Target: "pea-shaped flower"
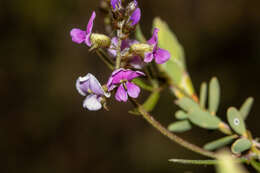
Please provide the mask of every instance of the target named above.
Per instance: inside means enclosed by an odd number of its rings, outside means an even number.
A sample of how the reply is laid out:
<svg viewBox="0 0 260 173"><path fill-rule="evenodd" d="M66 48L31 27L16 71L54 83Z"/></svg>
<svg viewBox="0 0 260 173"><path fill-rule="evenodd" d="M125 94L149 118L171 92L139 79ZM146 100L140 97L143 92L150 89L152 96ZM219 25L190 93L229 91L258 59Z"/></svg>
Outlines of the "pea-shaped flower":
<svg viewBox="0 0 260 173"><path fill-rule="evenodd" d="M76 88L81 95L83 96L87 96L83 103L83 107L86 108L91 111L96 111L101 109L102 107L102 103L101 103L104 97L110 97L110 93L105 92L98 80L97 81L96 77L89 73L87 75L83 77L79 77L76 82Z"/></svg>
<svg viewBox="0 0 260 173"><path fill-rule="evenodd" d="M101 48L106 48L110 46L110 42L111 42L110 38L107 36L102 34L92 33L92 31L94 20L96 16L96 15L95 11L94 11L87 25L86 31L80 30L82 29L74 28L72 29L70 33L71 37L72 37L72 41L78 44L85 42L86 45L90 47L96 48L103 47Z"/></svg>
<svg viewBox="0 0 260 173"><path fill-rule="evenodd" d="M157 64L162 64L169 60L171 55L170 54L167 50L162 49L158 47L158 35L159 29L155 28L153 34L152 38L146 42L150 45L153 46L153 50L150 52L145 53L144 63L145 62L147 63L150 62L154 59Z"/></svg>
<svg viewBox="0 0 260 173"><path fill-rule="evenodd" d="M140 89L138 86L131 82L134 78L136 78L140 76L145 76L145 74L139 71L133 71L129 69L125 69L121 68L119 69L114 71L109 79L107 84L108 90L108 91L112 91L114 88L118 88L117 89L115 96L116 100L120 102L122 101L125 102L128 100L128 96L133 98L137 98L138 97L140 93Z"/></svg>
<svg viewBox="0 0 260 173"><path fill-rule="evenodd" d="M96 15L95 10L92 14L92 15L89 21L87 26L86 31L80 30L82 29L75 28L71 30L70 34L72 38L72 41L76 43L80 44L84 42L85 42L86 45L90 47L91 46L91 42L90 38L92 31L94 19L95 19Z"/></svg>

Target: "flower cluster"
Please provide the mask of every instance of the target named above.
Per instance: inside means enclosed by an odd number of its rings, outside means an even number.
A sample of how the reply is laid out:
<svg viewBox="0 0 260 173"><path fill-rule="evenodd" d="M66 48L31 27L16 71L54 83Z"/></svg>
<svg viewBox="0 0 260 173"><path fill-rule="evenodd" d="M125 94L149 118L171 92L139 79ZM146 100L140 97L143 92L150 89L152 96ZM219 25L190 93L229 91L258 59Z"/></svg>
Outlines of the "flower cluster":
<svg viewBox="0 0 260 173"><path fill-rule="evenodd" d="M106 104L106 100L110 97L111 93L115 93L115 99L120 102L126 102L129 97L136 98L139 96L141 89L132 80L139 77L144 77L147 75L141 71L154 59L157 64L165 63L170 57L170 53L166 50L162 49L158 46L158 34L159 30L155 27L151 39L144 43L140 43L139 41L129 38L130 33L135 31L136 26L139 22L141 18L141 10L136 0L132 1L125 8L120 0L109 0L109 12L111 20L111 26L115 34L112 38L107 35L93 32L93 27L96 16L95 10L92 14L87 25L86 30L82 30L77 28L73 28L70 33L73 42L79 44L84 43L91 49L89 50L101 51L106 54L112 64L114 69L106 84L102 86L96 78L90 73L83 77L79 77L76 83L76 88L81 95L86 96L86 98L83 103L83 107L93 111L101 109Z"/></svg>

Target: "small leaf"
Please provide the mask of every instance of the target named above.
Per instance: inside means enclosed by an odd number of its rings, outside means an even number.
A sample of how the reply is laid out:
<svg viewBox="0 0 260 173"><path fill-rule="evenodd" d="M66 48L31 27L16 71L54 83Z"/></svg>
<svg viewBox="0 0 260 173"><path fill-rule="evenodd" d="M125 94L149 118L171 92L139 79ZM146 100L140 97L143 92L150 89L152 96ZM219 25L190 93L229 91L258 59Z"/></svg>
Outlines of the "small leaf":
<svg viewBox="0 0 260 173"><path fill-rule="evenodd" d="M173 123L168 126L168 130L174 132L184 132L190 130L192 127L189 121L188 120L184 120L182 121L178 121Z"/></svg>
<svg viewBox="0 0 260 173"><path fill-rule="evenodd" d="M236 108L232 107L228 109L227 114L227 118L230 125L233 130L237 133L241 135L245 135L246 133L246 129L244 121L239 112Z"/></svg>
<svg viewBox="0 0 260 173"><path fill-rule="evenodd" d="M240 113L243 119L245 120L247 117L250 111L254 101L255 100L251 97L249 97L243 104L240 109Z"/></svg>
<svg viewBox="0 0 260 173"><path fill-rule="evenodd" d="M227 136L211 142L206 144L205 144L203 148L207 150L214 150L222 147L229 144L235 140L233 139L235 139L239 136L235 135L231 135L233 136Z"/></svg>
<svg viewBox="0 0 260 173"><path fill-rule="evenodd" d="M251 163L252 167L255 167L253 168L259 172L260 172L260 162L258 162L255 160L251 160L250 165Z"/></svg>
<svg viewBox="0 0 260 173"><path fill-rule="evenodd" d="M218 129L221 122L221 121L217 116L213 116L208 112L204 111L200 109L192 109L189 113L188 111L188 116L191 122L195 124L200 127L208 129Z"/></svg>
<svg viewBox="0 0 260 173"><path fill-rule="evenodd" d="M156 105L158 101L159 100L160 94L159 90L155 91L148 97L148 98L142 106L147 112L149 112L153 110L153 109ZM140 114L137 109L135 109L128 112L131 114L138 115L140 115Z"/></svg>
<svg viewBox="0 0 260 173"><path fill-rule="evenodd" d="M180 110L176 112L175 115L176 119L181 120L187 119L188 117L188 115L184 112Z"/></svg>
<svg viewBox="0 0 260 173"><path fill-rule="evenodd" d="M153 87L149 85L140 78L136 78L131 81L143 89L149 91L154 91L154 88Z"/></svg>
<svg viewBox="0 0 260 173"><path fill-rule="evenodd" d="M204 81L201 85L200 92L200 104L201 108L205 108L207 96L207 85Z"/></svg>
<svg viewBox="0 0 260 173"><path fill-rule="evenodd" d="M184 110L188 112L192 109L200 108L199 107L199 106L196 102L191 99L187 97L184 97L176 101L176 104L179 106Z"/></svg>
<svg viewBox="0 0 260 173"><path fill-rule="evenodd" d="M193 160L177 159L169 159L169 162L171 162L183 164L187 164L200 165L214 165L218 163L218 160Z"/></svg>
<svg viewBox="0 0 260 173"><path fill-rule="evenodd" d="M218 81L216 77L215 77L210 81L209 88L209 110L214 116L216 113L219 105L220 95L220 86Z"/></svg>
<svg viewBox="0 0 260 173"><path fill-rule="evenodd" d="M137 25L135 33L135 36L138 41L143 43L147 41L146 40L142 32L140 25Z"/></svg>
<svg viewBox="0 0 260 173"><path fill-rule="evenodd" d="M241 138L237 140L236 140L232 145L231 149L234 154L239 154L251 148L252 144L252 142L246 138Z"/></svg>

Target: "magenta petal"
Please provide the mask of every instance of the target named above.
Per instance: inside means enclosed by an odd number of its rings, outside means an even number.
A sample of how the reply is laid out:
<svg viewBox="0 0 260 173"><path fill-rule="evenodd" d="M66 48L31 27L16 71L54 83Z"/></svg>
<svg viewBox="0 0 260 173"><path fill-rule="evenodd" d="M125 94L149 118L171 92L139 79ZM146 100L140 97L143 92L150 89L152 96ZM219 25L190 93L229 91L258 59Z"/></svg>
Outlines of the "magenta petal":
<svg viewBox="0 0 260 173"><path fill-rule="evenodd" d="M137 24L138 24L139 20L140 22L141 16L141 12L140 8L139 8L135 9L135 10L132 14L130 18L131 22L132 20L131 26L133 26Z"/></svg>
<svg viewBox="0 0 260 173"><path fill-rule="evenodd" d="M112 91L115 87L116 89L116 85L112 84L113 78L114 77L110 77L107 83L107 87L109 92Z"/></svg>
<svg viewBox="0 0 260 173"><path fill-rule="evenodd" d="M87 35L88 34L92 32L93 24L94 20L96 16L96 15L95 11L93 11L90 19L89 20L86 30Z"/></svg>
<svg viewBox="0 0 260 173"><path fill-rule="evenodd" d="M147 41L147 43L151 45L155 45L156 44L157 46L158 40L158 35L159 29L157 28L155 28L153 32L153 34L150 40Z"/></svg>
<svg viewBox="0 0 260 173"><path fill-rule="evenodd" d="M119 86L115 95L116 100L120 102L122 101L125 102L128 100L128 96L127 93L124 88L123 84L119 84L121 85Z"/></svg>
<svg viewBox="0 0 260 173"><path fill-rule="evenodd" d="M92 43L91 42L91 38L90 40L91 33L90 33L86 35L85 44L89 47L91 47Z"/></svg>
<svg viewBox="0 0 260 173"><path fill-rule="evenodd" d="M140 88L136 85L130 82L127 82L126 85L128 95L133 98L137 98L139 96L140 92Z"/></svg>
<svg viewBox="0 0 260 173"><path fill-rule="evenodd" d="M170 54L168 51L160 48L159 47L155 53L155 61L157 64L161 64L164 63L169 60L171 55Z"/></svg>
<svg viewBox="0 0 260 173"><path fill-rule="evenodd" d="M138 71L130 71L132 72L127 75L127 80L130 81L135 78L139 77L140 76L144 76L146 75L142 72Z"/></svg>
<svg viewBox="0 0 260 173"><path fill-rule="evenodd" d="M86 36L86 32L76 28L75 28L71 30L70 34L72 38L72 41L79 44L83 42L85 40Z"/></svg>
<svg viewBox="0 0 260 173"><path fill-rule="evenodd" d="M86 37L85 41L86 45L90 47L91 46L91 42L90 38L92 31L94 19L95 19L96 15L95 11L93 11L91 18L89 20L86 30Z"/></svg>
<svg viewBox="0 0 260 173"><path fill-rule="evenodd" d="M112 73L113 79L112 84L117 84L121 82L123 80L128 80L128 76L132 74L132 72L134 71L130 70L121 68Z"/></svg>
<svg viewBox="0 0 260 173"><path fill-rule="evenodd" d="M145 55L144 62L148 63L152 61L154 57L153 54L153 52L148 52L150 53L145 53Z"/></svg>

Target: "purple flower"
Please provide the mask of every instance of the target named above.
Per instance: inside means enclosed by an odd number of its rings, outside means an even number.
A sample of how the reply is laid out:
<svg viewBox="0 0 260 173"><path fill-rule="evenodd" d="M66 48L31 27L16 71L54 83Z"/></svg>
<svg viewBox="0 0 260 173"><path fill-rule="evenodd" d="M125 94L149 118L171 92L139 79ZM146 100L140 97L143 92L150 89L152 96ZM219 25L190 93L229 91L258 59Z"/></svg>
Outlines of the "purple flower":
<svg viewBox="0 0 260 173"><path fill-rule="evenodd" d="M83 103L83 107L86 108L91 111L96 111L102 108L102 104L101 103L102 97L110 97L110 93L106 93L103 89L101 85L97 79L92 74L88 73L87 75L83 77L79 77L76 82L76 88L78 91L82 96L87 96Z"/></svg>
<svg viewBox="0 0 260 173"><path fill-rule="evenodd" d="M141 18L141 12L140 8L136 8L132 14L130 18L131 24L129 25L133 26L139 23L139 22ZM135 2L137 3L136 0Z"/></svg>
<svg viewBox="0 0 260 173"><path fill-rule="evenodd" d="M83 42L85 42L86 45L90 47L92 44L90 38L90 37L92 33L93 23L96 16L95 10L92 14L92 15L89 21L87 26L86 31L84 31L80 29L76 28L73 28L70 33L73 42L80 44Z"/></svg>
<svg viewBox="0 0 260 173"><path fill-rule="evenodd" d="M109 48L108 50L107 48L107 50L109 54L112 58L116 58L117 54L116 48L118 44L118 39L117 37L113 37L111 40L111 44ZM135 68L137 69L141 69L142 68L144 64L140 57L138 56L133 56L130 61L130 65ZM131 47L131 45L139 43L137 40L127 39L126 39L122 41L121 50L121 52L125 52L123 51Z"/></svg>
<svg viewBox="0 0 260 173"><path fill-rule="evenodd" d="M110 55L111 56L114 58L118 55L117 54L116 48L118 44L118 39L117 37L113 37L111 40L111 44L108 50L108 52ZM133 44L139 43L137 42L139 41L128 39L126 39L122 41L121 47L121 51L124 51L124 49L128 48Z"/></svg>
<svg viewBox="0 0 260 173"><path fill-rule="evenodd" d="M158 47L158 35L159 29L155 28L153 34L152 38L148 41L146 42L150 45L153 46L153 50L154 51L145 53L144 63L145 62L147 63L150 62L154 59L157 64L161 64L164 63L169 60L170 56L171 56L169 52L166 50L162 49Z"/></svg>
<svg viewBox="0 0 260 173"><path fill-rule="evenodd" d="M113 72L107 83L108 91L112 91L114 88L118 87L115 96L116 100L120 102L122 101L125 102L128 100L128 96L133 97L131 98L136 98L138 97L140 93L140 89L138 86L131 82L134 78L136 78L140 76L144 76L145 74L139 71L134 71L127 69L123 69L121 68Z"/></svg>
<svg viewBox="0 0 260 173"><path fill-rule="evenodd" d="M111 2L110 2L113 9L115 10L117 7L118 9L121 4L121 0L111 0Z"/></svg>

